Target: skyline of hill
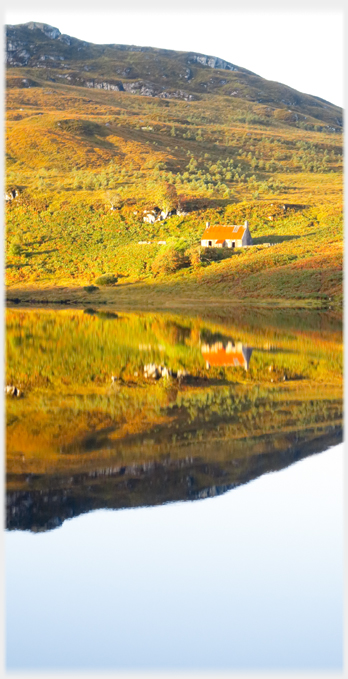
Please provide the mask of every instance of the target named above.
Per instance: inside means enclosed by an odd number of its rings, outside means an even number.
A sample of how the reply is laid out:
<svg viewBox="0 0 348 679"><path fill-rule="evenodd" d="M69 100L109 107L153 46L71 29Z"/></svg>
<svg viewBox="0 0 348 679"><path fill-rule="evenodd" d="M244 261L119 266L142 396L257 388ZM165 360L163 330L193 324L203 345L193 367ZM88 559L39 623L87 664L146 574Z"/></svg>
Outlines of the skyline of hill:
<svg viewBox="0 0 348 679"><path fill-rule="evenodd" d="M297 122L304 106L311 117L342 127L342 109L319 97L302 93L284 84L267 80L249 70L214 56L192 52L183 52L150 47L111 44L97 45L60 33L58 28L36 22L24 24L6 26L7 47L6 58L8 67L43 68L53 72L55 78L64 78L69 84L112 91L125 91L146 96L159 97L164 99L177 98L191 101L199 99L206 94L219 92L222 96L234 97L265 105L272 111L290 106L294 108L291 122ZM224 71L223 78L212 76L210 70ZM174 90L179 86L184 86L185 90ZM80 74L82 68L86 75ZM65 74L59 73L63 69Z"/></svg>

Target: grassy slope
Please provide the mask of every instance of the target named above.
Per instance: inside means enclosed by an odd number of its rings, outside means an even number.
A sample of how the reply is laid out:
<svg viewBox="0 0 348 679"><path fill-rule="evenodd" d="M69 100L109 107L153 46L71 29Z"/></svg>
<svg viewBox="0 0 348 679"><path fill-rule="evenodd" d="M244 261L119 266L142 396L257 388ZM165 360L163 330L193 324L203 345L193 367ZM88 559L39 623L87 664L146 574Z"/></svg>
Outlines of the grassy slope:
<svg viewBox="0 0 348 679"><path fill-rule="evenodd" d="M328 118L340 110L305 95L297 95L296 114L308 117L297 122L281 101L285 94L279 85L257 79L267 98L274 97L270 115L266 116L266 104L259 104L252 92L256 76L195 66L193 82L183 84L194 92L204 82L209 85L196 101L163 100L124 92L110 92L63 84L55 69L49 71L56 81L47 83L48 70L31 68L9 68L7 142L8 186L21 187L21 198L7 206L7 244L6 278L9 289L70 287L81 297L81 286L93 282L101 273L121 273L118 288L106 294L109 301L161 302L173 296L208 300L301 301L318 304L340 303L342 294L342 154L340 134L328 130ZM184 252L198 245L207 220L213 223L239 223L247 217L256 247L215 263L204 261L169 275L153 276L152 264L162 247L157 244L159 239ZM152 190L163 179L174 184L190 215L153 225L143 224L141 211L152 204ZM159 52L147 62L153 82L167 69L172 88L180 82L172 57ZM117 54L118 66L133 64L134 77L144 77L144 53ZM95 73L105 78L115 67L115 53L93 54ZM228 97L218 78L240 80L239 96ZM124 207L111 213L106 191L118 191ZM39 86L22 89L20 79L31 76ZM80 74L83 60L77 61L77 53L71 57L70 67ZM298 210L281 211L283 201L304 206ZM152 241L150 246L137 245L140 240ZM269 242L273 247L260 247Z"/></svg>

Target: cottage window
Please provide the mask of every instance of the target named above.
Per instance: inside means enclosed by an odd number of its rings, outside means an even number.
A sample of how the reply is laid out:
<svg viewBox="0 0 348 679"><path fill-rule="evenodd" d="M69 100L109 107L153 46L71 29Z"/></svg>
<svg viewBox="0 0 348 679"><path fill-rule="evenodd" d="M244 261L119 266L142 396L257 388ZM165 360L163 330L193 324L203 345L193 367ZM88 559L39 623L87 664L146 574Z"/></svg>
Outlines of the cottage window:
<svg viewBox="0 0 348 679"><path fill-rule="evenodd" d="M208 246L212 246L212 241L208 241Z"/></svg>
<svg viewBox="0 0 348 679"><path fill-rule="evenodd" d="M235 248L235 241L232 241L232 248Z"/></svg>

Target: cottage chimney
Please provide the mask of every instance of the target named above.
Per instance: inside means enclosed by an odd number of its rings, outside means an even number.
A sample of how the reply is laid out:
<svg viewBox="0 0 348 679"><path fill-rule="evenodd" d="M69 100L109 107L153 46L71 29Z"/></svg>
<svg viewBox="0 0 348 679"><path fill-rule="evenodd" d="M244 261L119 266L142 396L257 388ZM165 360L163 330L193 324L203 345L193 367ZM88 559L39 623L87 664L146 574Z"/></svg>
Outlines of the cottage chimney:
<svg viewBox="0 0 348 679"><path fill-rule="evenodd" d="M206 223L206 227L207 229L210 225L210 223L208 220Z"/></svg>
<svg viewBox="0 0 348 679"><path fill-rule="evenodd" d="M247 220L246 220L244 224L245 227L248 228L249 224Z"/></svg>

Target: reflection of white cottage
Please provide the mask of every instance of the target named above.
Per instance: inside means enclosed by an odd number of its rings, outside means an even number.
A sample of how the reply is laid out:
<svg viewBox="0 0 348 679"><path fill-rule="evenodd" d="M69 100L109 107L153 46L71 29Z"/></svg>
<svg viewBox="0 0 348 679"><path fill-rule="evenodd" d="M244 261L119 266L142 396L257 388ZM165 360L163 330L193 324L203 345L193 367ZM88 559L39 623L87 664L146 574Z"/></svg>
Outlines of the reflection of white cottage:
<svg viewBox="0 0 348 679"><path fill-rule="evenodd" d="M19 193L18 191L19 190L13 189L6 193L5 195L5 199L6 201L13 200L17 197L18 197Z"/></svg>
<svg viewBox="0 0 348 679"><path fill-rule="evenodd" d="M206 362L207 369L211 366L242 367L248 371L250 359L253 349L239 342L235 344L228 342L226 346L221 342L216 342L213 344L203 344L201 348L202 354Z"/></svg>
<svg viewBox="0 0 348 679"><path fill-rule="evenodd" d="M201 247L225 247L229 248L244 247L252 244L252 238L249 230L248 221L245 221L244 225L211 225L207 222L206 228L202 236L201 243Z"/></svg>

